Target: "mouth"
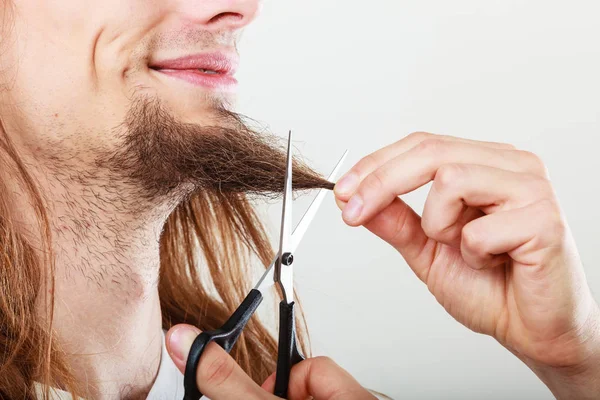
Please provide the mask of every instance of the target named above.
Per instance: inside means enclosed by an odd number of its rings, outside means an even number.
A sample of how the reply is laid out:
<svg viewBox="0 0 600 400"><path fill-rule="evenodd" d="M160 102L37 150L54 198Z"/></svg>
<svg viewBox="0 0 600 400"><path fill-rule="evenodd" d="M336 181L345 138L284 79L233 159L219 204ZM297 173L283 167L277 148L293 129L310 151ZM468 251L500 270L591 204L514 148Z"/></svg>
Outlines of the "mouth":
<svg viewBox="0 0 600 400"><path fill-rule="evenodd" d="M153 62L149 67L153 70L173 78L182 80L195 86L199 86L216 91L233 91L237 85L237 81L234 76L239 60L237 56L220 52L214 52L186 56L174 59Z"/></svg>

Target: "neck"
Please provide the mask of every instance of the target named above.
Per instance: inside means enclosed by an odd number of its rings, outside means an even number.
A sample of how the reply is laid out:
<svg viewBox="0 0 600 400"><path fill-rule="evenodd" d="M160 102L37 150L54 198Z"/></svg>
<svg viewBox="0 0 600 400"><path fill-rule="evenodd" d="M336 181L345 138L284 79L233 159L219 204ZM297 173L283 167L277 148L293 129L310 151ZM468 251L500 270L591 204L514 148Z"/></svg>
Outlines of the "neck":
<svg viewBox="0 0 600 400"><path fill-rule="evenodd" d="M55 267L54 310L53 327L62 350L67 353L67 359L78 382L82 382L93 398L104 399L145 397L153 383L160 363L162 336L161 312L157 286L159 270L159 237L166 218L173 208L173 201L139 204L130 189L106 177L77 174L75 166L50 170L38 166L29 171L38 181L45 200L52 233L52 246L56 262ZM46 314L46 304L39 303L40 317Z"/></svg>

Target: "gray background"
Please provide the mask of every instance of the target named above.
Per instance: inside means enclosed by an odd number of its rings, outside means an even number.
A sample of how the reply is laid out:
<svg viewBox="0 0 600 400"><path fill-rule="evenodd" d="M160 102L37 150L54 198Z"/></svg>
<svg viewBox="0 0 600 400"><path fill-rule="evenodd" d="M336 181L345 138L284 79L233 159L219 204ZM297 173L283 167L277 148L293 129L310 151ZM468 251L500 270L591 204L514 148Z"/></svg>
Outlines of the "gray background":
<svg viewBox="0 0 600 400"><path fill-rule="evenodd" d="M268 124L273 131L283 136L289 128L295 129L298 149L321 171L327 174L345 148L351 151L345 170L366 154L418 130L485 140L508 142L537 153L545 160L579 247L593 292L600 290L600 273L597 267L599 230L598 195L600 191L598 145L600 102L600 1L499 0L393 0L266 0L261 17L245 33L240 44L241 56L239 111ZM362 228L345 227L330 195L296 255L296 284L306 307L315 353L330 355L364 384L396 398L424 399L449 398L474 399L551 399L551 394L529 369L490 338L471 333L447 315L394 250ZM428 187L404 198L416 209L421 211ZM267 210L275 232L280 206L276 202ZM300 217L311 198L298 199L294 216Z"/></svg>

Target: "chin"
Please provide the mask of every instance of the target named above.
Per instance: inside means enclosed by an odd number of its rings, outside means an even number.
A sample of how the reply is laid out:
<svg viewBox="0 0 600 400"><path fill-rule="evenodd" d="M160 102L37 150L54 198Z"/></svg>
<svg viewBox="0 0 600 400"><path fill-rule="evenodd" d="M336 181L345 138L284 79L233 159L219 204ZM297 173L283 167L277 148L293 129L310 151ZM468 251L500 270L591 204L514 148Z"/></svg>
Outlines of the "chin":
<svg viewBox="0 0 600 400"><path fill-rule="evenodd" d="M168 96L160 96L156 93L152 94L148 93L144 97L158 103L162 109L173 117L177 122L196 124L203 126L219 126L228 125L223 118L224 111L231 112L234 102L234 97L224 94L207 93L197 98L192 102L183 100L177 101Z"/></svg>
<svg viewBox="0 0 600 400"><path fill-rule="evenodd" d="M218 95L214 93L207 93L203 100L198 99L193 104L187 103L176 103L171 107L167 107L172 113L174 117L182 122L193 123L204 125L221 125L223 112L224 110L231 111L234 105L234 98L226 95Z"/></svg>
<svg viewBox="0 0 600 400"><path fill-rule="evenodd" d="M236 101L236 93L235 86L227 88L212 88L190 85L183 81L163 76L155 71L151 71L149 78L143 77L137 78L145 82L139 82L135 87L136 95L146 96L157 100L176 117L187 122L202 122L202 120L211 115L217 116L219 111L224 110L232 111Z"/></svg>

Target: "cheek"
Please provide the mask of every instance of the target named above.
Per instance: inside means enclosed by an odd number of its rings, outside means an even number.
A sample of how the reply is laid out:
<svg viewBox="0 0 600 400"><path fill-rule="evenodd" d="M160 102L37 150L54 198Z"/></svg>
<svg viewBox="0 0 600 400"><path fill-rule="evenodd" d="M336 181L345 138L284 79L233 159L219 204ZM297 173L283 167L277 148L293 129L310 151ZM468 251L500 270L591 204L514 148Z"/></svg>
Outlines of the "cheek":
<svg viewBox="0 0 600 400"><path fill-rule="evenodd" d="M50 142L84 136L90 139L99 132L106 132L122 121L127 102L126 96L108 95L105 84L99 81L94 65L96 39L102 28L102 15L93 8L100 4L109 8L115 6L102 2L91 2L87 0L22 0L15 4L15 10L2 41L0 56L0 83L9 89L0 93L3 104L18 105L18 113L10 113L6 107L2 117L24 135L45 136Z"/></svg>
<svg viewBox="0 0 600 400"><path fill-rule="evenodd" d="M81 6L62 0L60 9L57 1L45 2L26 0L15 5L16 11L11 21L10 40L6 41L9 46L3 46L2 62L7 68L3 69L1 78L4 83L10 82L9 102L19 104L19 109L29 115L46 116L69 114L89 102L91 86L86 71L89 58L89 46L85 38L90 35L83 23Z"/></svg>

